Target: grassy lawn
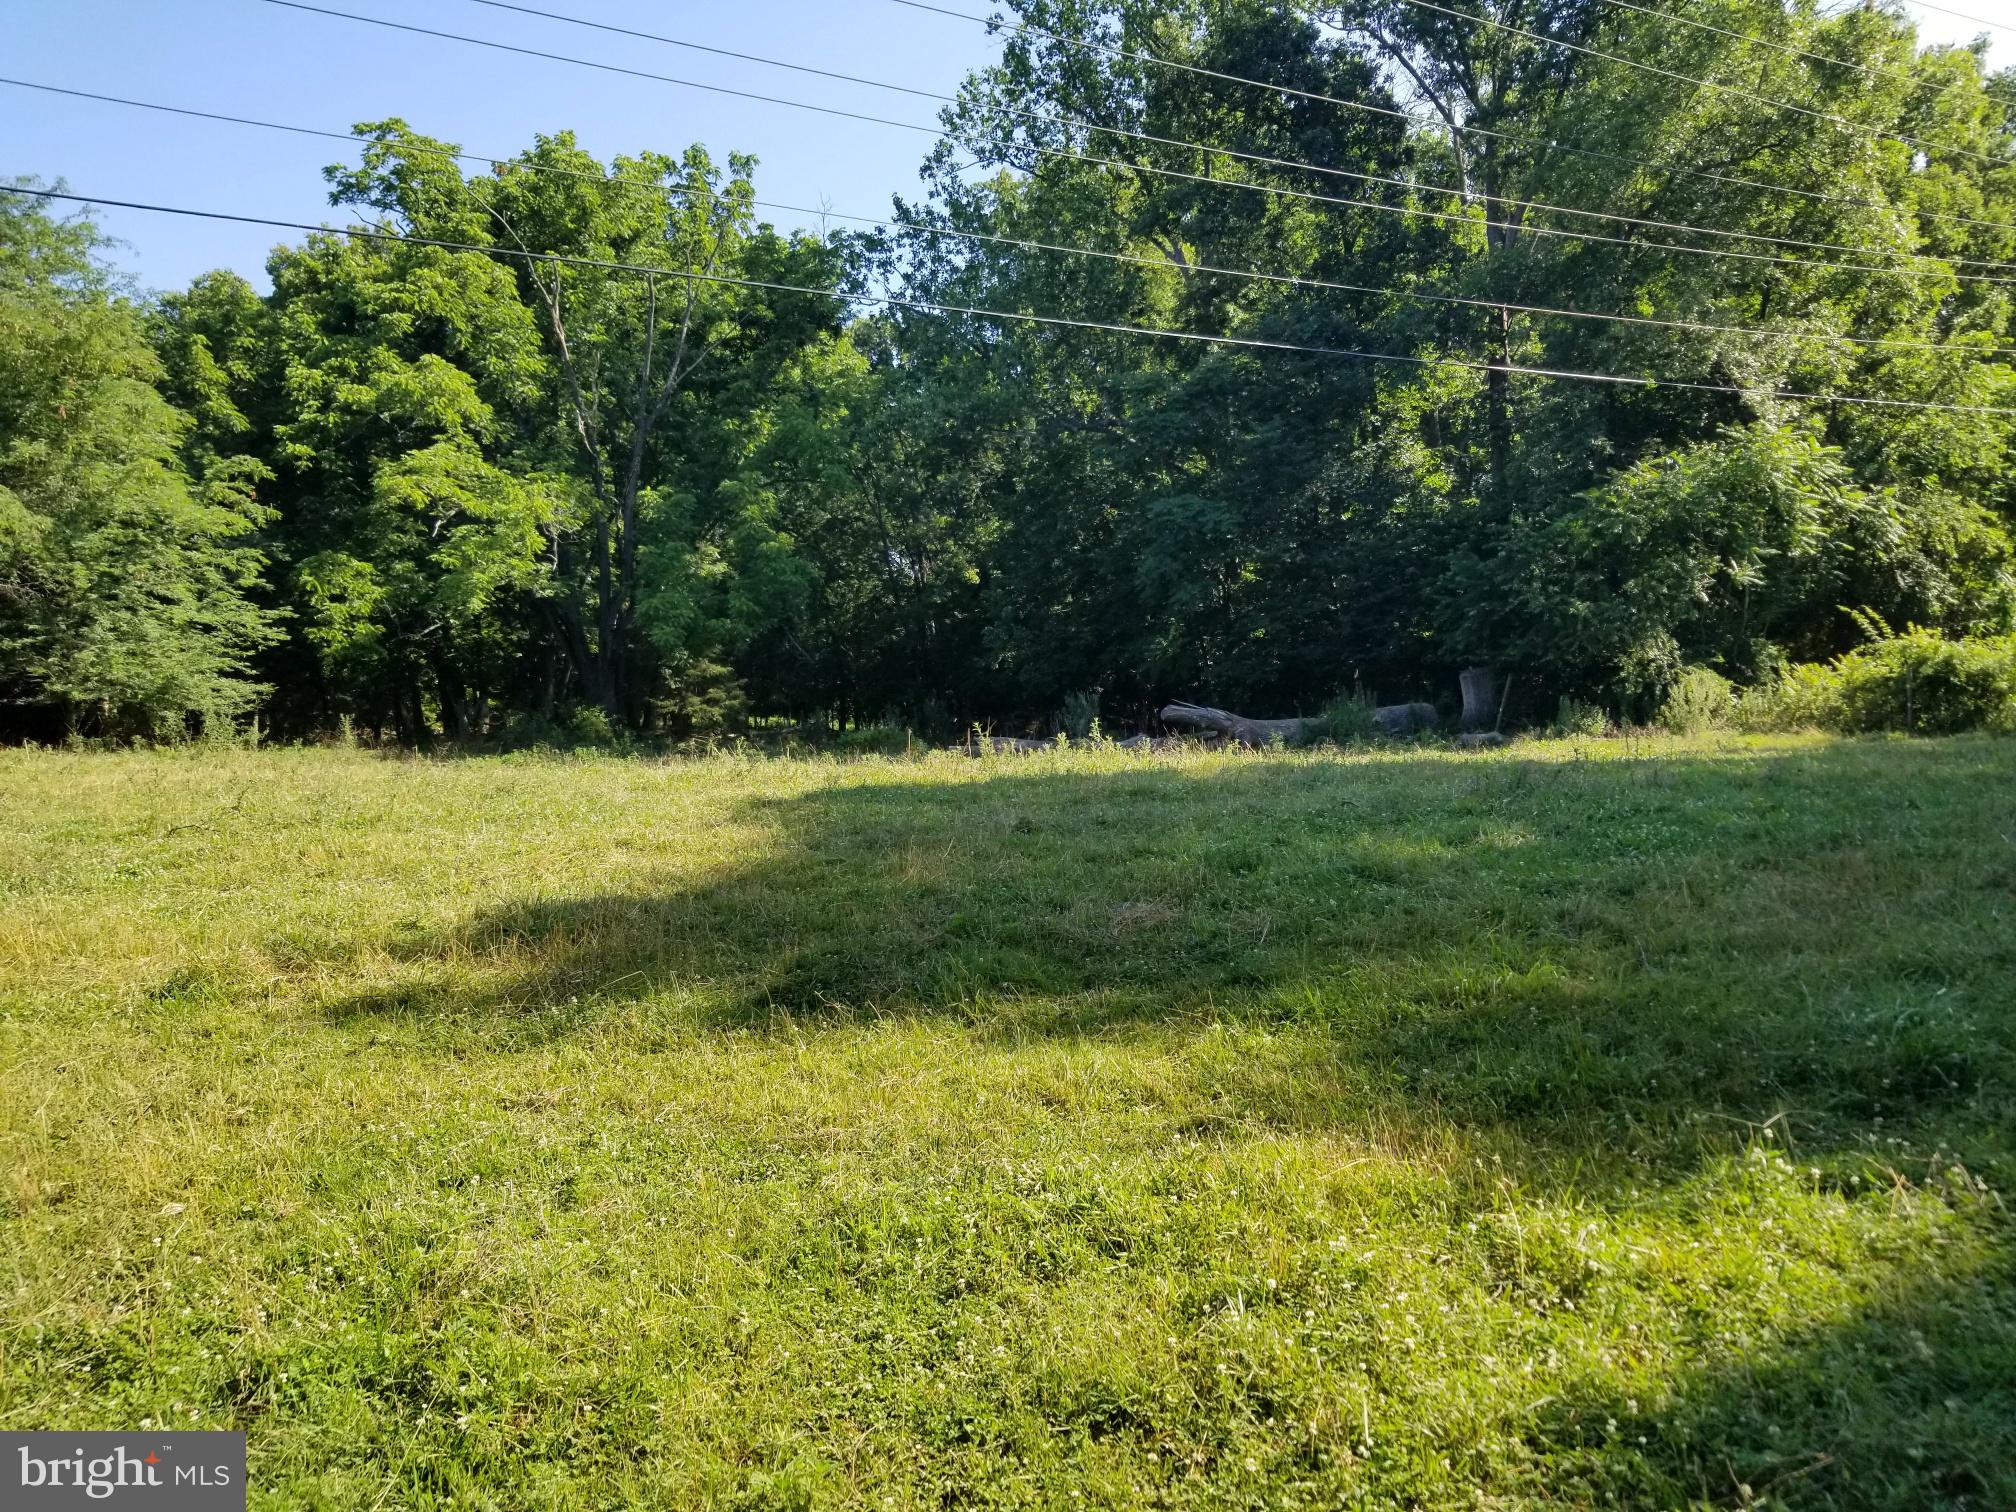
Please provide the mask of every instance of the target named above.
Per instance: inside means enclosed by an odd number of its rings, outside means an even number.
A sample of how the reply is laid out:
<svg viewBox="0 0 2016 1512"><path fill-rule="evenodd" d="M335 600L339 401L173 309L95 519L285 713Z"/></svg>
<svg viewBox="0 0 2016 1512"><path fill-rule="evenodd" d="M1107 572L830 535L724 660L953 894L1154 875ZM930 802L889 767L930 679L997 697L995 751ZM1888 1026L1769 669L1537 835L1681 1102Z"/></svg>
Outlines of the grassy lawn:
<svg viewBox="0 0 2016 1512"><path fill-rule="evenodd" d="M906 762L405 761L323 750L190 756L0 753L0 1427L244 1427L258 1507L2016 1507L2016 1237L2001 1194L2016 1174L2016 740L1541 743L1487 755L1058 756Z"/></svg>

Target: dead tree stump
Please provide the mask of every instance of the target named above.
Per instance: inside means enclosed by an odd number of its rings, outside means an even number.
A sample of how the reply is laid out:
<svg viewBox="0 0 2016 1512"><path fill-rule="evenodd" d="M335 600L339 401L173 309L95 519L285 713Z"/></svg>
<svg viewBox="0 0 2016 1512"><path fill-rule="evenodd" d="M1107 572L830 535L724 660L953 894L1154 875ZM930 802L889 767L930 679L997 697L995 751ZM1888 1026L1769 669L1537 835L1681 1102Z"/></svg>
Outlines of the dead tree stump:
<svg viewBox="0 0 2016 1512"><path fill-rule="evenodd" d="M1490 667L1479 666L1466 669L1459 674L1462 702L1460 728L1465 731L1476 731L1494 728L1498 719L1501 684L1496 670Z"/></svg>

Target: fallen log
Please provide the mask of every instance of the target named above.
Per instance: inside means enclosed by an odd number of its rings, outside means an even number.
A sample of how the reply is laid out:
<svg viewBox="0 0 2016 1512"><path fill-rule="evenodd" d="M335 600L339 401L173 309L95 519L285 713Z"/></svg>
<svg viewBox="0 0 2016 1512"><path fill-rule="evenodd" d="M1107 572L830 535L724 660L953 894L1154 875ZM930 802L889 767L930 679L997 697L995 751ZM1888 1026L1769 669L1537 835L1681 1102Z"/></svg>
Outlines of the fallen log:
<svg viewBox="0 0 2016 1512"><path fill-rule="evenodd" d="M1161 708L1160 717L1166 723L1212 729L1245 746L1260 749L1278 742L1290 746L1312 743L1330 733L1324 720L1308 718L1254 719L1217 708L1178 702ZM1433 732L1440 723L1434 706L1424 702L1375 707L1371 715L1374 728L1383 735L1396 736Z"/></svg>
<svg viewBox="0 0 2016 1512"><path fill-rule="evenodd" d="M1056 748L1056 740L970 734L965 740L946 749L975 757L992 754L1032 753Z"/></svg>
<svg viewBox="0 0 2016 1512"><path fill-rule="evenodd" d="M1421 733L1432 733L1439 728L1439 717L1434 705L1416 702L1375 708L1372 713L1373 723L1380 733L1391 736L1400 736Z"/></svg>
<svg viewBox="0 0 2016 1512"><path fill-rule="evenodd" d="M1139 734L1113 742L1117 749L1159 751L1206 748L1221 738L1218 731L1207 730L1202 735L1194 737L1174 736L1155 736Z"/></svg>
<svg viewBox="0 0 2016 1512"><path fill-rule="evenodd" d="M1247 747L1262 748L1277 742L1288 745L1306 744L1320 734L1319 721L1299 718L1283 719L1252 719L1219 709L1180 702L1165 706L1158 712L1164 723L1210 729Z"/></svg>

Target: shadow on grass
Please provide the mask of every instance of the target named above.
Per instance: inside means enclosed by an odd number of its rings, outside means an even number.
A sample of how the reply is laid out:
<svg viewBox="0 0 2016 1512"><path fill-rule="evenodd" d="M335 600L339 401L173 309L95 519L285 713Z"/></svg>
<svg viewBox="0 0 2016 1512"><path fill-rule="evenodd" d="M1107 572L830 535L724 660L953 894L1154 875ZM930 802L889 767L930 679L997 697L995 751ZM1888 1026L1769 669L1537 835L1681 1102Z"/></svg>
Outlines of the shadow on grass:
<svg viewBox="0 0 2016 1512"><path fill-rule="evenodd" d="M1668 1185L1765 1124L1804 1161L1882 1164L1884 1138L1942 1151L1999 1185L2009 1172L2016 1037L2006 998L2016 967L2016 845L2008 813L2016 744L1958 740L1615 760L1438 759L1123 766L1095 772L1005 760L959 781L893 767L746 808L773 841L733 870L662 890L508 901L408 950L409 984L331 1005L338 1018L474 1021L503 1042L535 1043L617 1013L669 1013L707 1028L753 1033L890 1015L949 1017L980 1035L1175 1039L1230 1020L1273 1030L1270 1050L1216 1084L1228 1120L1287 1128L1372 1126L1389 1111L1449 1119L1476 1133L1537 1193L1597 1198ZM2005 1217L1996 1206L1942 1273L1886 1279L1833 1323L1731 1344L1664 1382L1659 1401L1566 1391L1525 1429L1549 1499L1568 1505L2006 1506L2016 1353Z"/></svg>
<svg viewBox="0 0 2016 1512"><path fill-rule="evenodd" d="M2009 1304L2016 1273L2007 1252L1982 1245L1976 1253L1948 1261L1943 1274L1916 1277L1843 1318L1741 1351L1684 1374L1656 1401L1603 1390L1550 1402L1527 1429L1524 1440L1549 1466L1549 1494L1564 1505L1757 1508L1842 1507L1997 1509L2016 1505L2016 1466L2011 1459L2011 1404L2016 1402L2016 1323Z"/></svg>
<svg viewBox="0 0 2016 1512"><path fill-rule="evenodd" d="M1299 1075L1278 1077L1265 1116L1297 1123L1330 1117L1337 1098L1402 1097L1471 1124L1638 1126L1709 1115L1760 1122L1977 1121L1986 1088L2012 1069L2010 1024L1999 1008L2016 962L2016 855L2005 809L2016 746L1968 740L1611 760L1442 759L1133 766L1087 773L1004 760L967 782L897 768L747 806L775 840L737 869L682 888L503 902L449 933L407 943L408 981L331 1005L338 1019L393 1014L487 1020L507 1041L562 1034L631 999L678 997L706 1024L744 1029L876 1015L952 1015L998 1035L1119 1033L1230 1019L1308 1028Z"/></svg>

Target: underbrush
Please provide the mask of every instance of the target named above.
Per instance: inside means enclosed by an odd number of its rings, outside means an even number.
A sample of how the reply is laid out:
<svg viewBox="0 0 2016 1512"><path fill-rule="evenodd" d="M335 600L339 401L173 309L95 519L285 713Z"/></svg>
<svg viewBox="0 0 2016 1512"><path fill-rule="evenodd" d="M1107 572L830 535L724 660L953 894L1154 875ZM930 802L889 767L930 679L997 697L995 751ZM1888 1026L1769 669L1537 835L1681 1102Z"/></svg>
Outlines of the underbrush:
<svg viewBox="0 0 2016 1512"><path fill-rule="evenodd" d="M1973 731L2016 732L2016 635L1975 639L1949 639L1932 630L1914 627L1898 634L1874 621L1875 639L1829 662L1793 664L1753 686L1739 690L1709 668L1688 668L1674 685L1658 718L1662 728L1680 735L1724 727L1754 733L1818 730L1844 734L1891 733L1942 735Z"/></svg>
<svg viewBox="0 0 2016 1512"><path fill-rule="evenodd" d="M1740 729L1765 730L1805 727L1852 733L1888 731L1933 735L1985 730L2001 733L2016 729L2016 635L1974 640L1949 640L1930 630L1914 628L1873 641L1823 665L1798 666L1744 694L1734 720Z"/></svg>

